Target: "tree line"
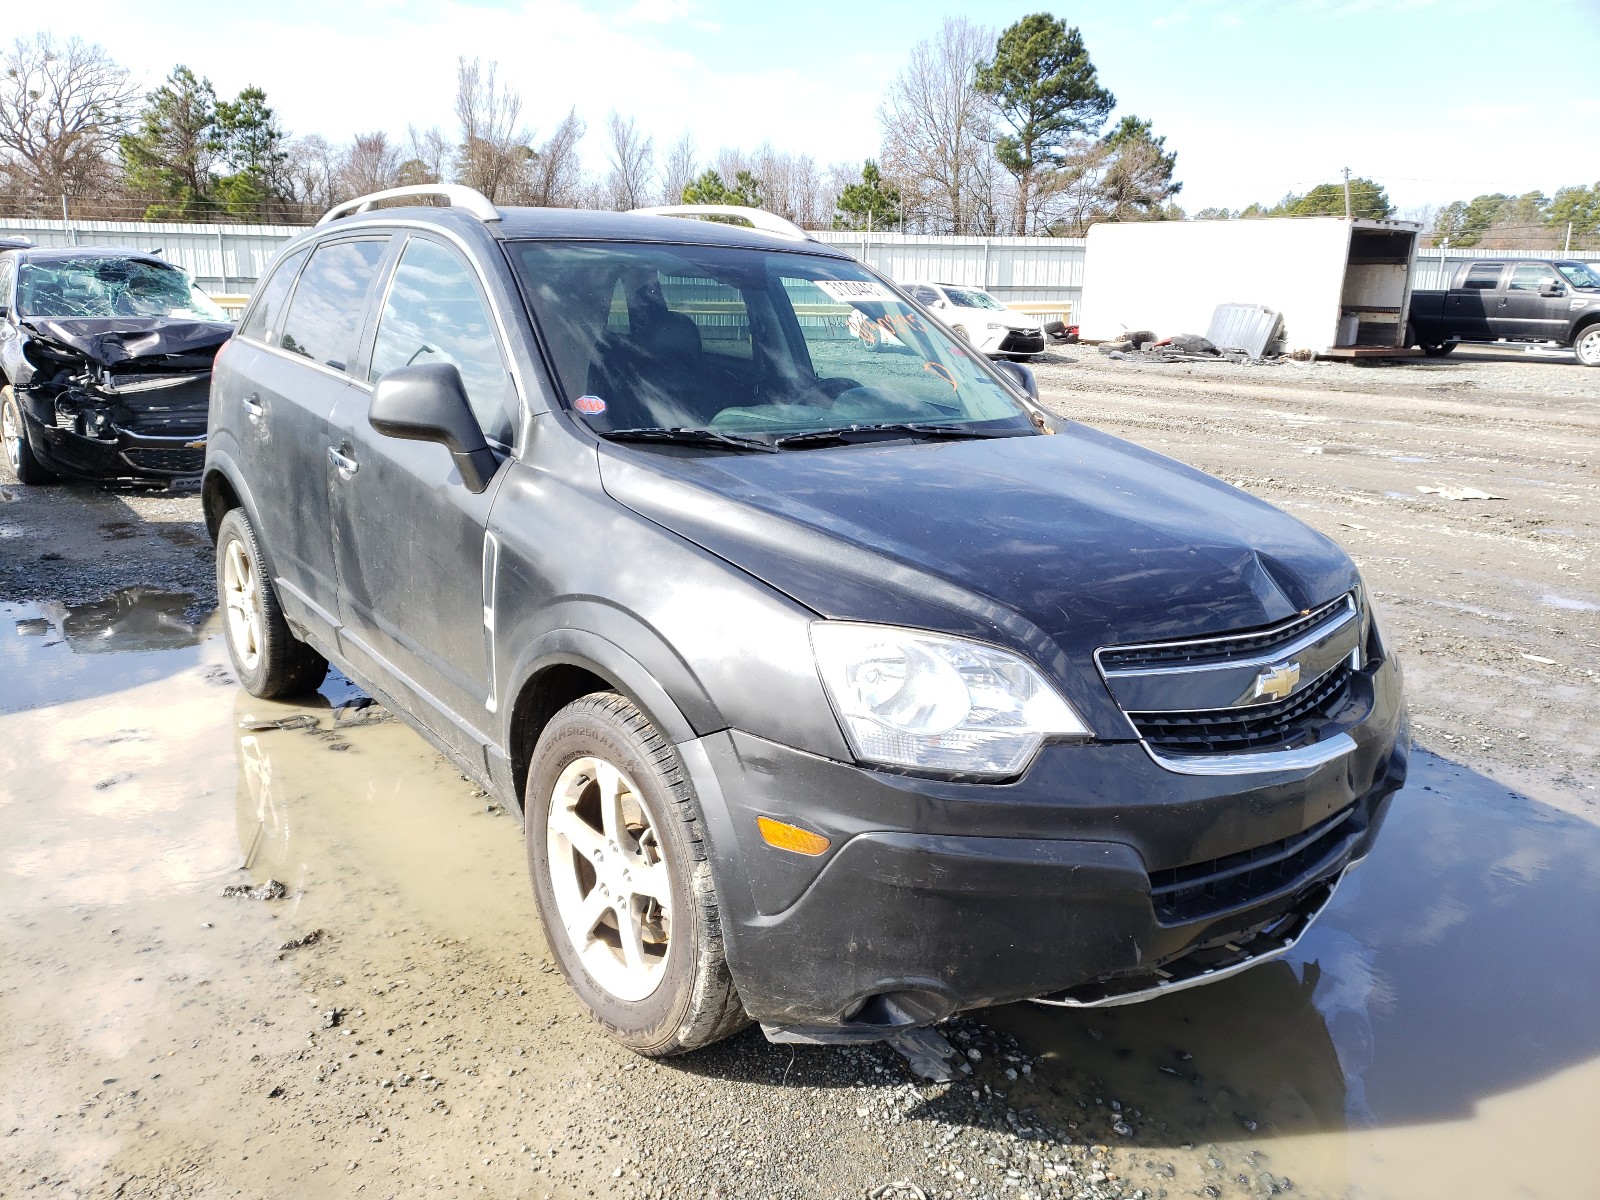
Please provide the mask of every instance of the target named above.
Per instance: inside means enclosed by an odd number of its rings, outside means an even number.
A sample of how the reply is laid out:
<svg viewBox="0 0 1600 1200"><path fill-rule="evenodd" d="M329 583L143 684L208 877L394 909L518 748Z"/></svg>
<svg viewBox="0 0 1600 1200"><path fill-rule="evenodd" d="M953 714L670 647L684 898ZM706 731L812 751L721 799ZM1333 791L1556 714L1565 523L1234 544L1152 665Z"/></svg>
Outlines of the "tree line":
<svg viewBox="0 0 1600 1200"><path fill-rule="evenodd" d="M455 182L476 188L496 203L622 209L663 202L736 203L766 207L806 227L976 234L1081 234L1093 220L1177 217L1175 159L1148 122L1129 116L1101 136L1116 99L1100 82L1078 29L1038 13L997 34L962 19L946 20L937 35L916 46L882 102L880 154L863 164L829 163L764 144L753 150L726 146L703 156L689 132L661 151L633 118L611 111L596 132L574 106L541 130L527 119L521 96L491 61L459 59L451 125L365 132L340 145L316 133L291 135L258 85L223 97L203 74L179 64L159 86L141 95L127 70L101 45L39 33L0 52L0 214L79 218L302 223L344 199L400 185ZM587 172L579 150L597 132L605 147L606 169Z"/></svg>
<svg viewBox="0 0 1600 1200"><path fill-rule="evenodd" d="M1349 179L1350 213L1358 217L1407 219L1422 224L1428 246L1491 250L1600 250L1600 183L1562 187L1551 198L1536 190L1517 195L1495 193L1399 212L1391 203L1383 186L1368 178ZM1341 215L1346 211L1343 182L1320 184L1304 194L1290 193L1275 204L1252 204L1243 209L1207 208L1195 213L1195 219L1243 219L1280 216Z"/></svg>
<svg viewBox="0 0 1600 1200"><path fill-rule="evenodd" d="M831 163L764 145L701 153L688 131L664 150L630 118L612 110L594 132L574 105L542 129L527 120L521 96L491 61L459 59L451 125L363 132L344 144L286 130L261 86L221 97L207 78L180 64L158 87L141 95L128 72L100 45L39 33L0 52L0 215L113 219L306 223L343 200L401 185L452 182L474 187L499 204L626 209L657 203L731 203L764 207L805 227L943 234L1081 236L1097 221L1187 219L1178 203L1177 157L1150 121L1130 114L1107 126L1118 101L1101 80L1079 30L1040 12L998 32L955 17L914 48L879 105L880 152L863 164ZM1572 249L1600 247L1599 184L1517 196L1494 194L1402 214L1423 223L1434 245L1494 248L1563 246L1570 221ZM1196 219L1345 213L1345 184L1340 180L1240 210L1202 209ZM1349 210L1357 216L1399 216L1379 182L1349 179ZM587 171L580 149L596 135L605 147L605 168Z"/></svg>

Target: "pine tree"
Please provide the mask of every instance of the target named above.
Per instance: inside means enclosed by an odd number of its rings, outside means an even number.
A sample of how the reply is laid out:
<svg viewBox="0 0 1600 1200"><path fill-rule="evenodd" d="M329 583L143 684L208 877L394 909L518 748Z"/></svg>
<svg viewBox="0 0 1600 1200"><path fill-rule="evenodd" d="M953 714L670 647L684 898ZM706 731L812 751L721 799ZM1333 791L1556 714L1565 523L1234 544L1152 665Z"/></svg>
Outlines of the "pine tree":
<svg viewBox="0 0 1600 1200"><path fill-rule="evenodd" d="M880 169L874 160L868 159L864 165L860 182L850 184L843 189L836 204L833 227L837 230L887 229L899 223L901 214L901 193L897 186L883 180Z"/></svg>

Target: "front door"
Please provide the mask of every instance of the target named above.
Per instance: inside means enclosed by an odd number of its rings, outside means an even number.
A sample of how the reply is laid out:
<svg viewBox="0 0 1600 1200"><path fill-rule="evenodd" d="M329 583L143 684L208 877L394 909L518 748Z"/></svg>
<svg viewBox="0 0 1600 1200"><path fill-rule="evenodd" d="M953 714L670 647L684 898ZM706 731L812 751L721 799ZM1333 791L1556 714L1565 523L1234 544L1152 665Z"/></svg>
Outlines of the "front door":
<svg viewBox="0 0 1600 1200"><path fill-rule="evenodd" d="M1507 282L1502 303L1504 336L1523 340L1558 341L1563 338L1568 324L1569 310L1566 285L1548 262L1527 262L1513 266ZM1541 288L1551 284L1561 292L1559 296L1541 296Z"/></svg>
<svg viewBox="0 0 1600 1200"><path fill-rule="evenodd" d="M328 446L341 623L341 648L354 667L390 681L396 703L415 707L416 716L455 747L477 758L491 728L492 696L490 645L486 630L485 577L493 572L492 549L484 544L490 511L503 471L482 494L468 491L444 445L386 437L373 429L366 416L373 383L389 370L414 363L452 363L458 368L474 411L492 447L507 458L518 414L517 395L496 337L488 303L472 268L455 250L428 237L413 234L402 248L373 332L365 382L355 386L334 413Z"/></svg>
<svg viewBox="0 0 1600 1200"><path fill-rule="evenodd" d="M1502 262L1475 262L1465 271L1463 280L1447 294L1445 317L1446 331L1450 336L1483 341L1497 335L1490 332L1490 317L1496 313L1501 294L1500 281L1506 265Z"/></svg>

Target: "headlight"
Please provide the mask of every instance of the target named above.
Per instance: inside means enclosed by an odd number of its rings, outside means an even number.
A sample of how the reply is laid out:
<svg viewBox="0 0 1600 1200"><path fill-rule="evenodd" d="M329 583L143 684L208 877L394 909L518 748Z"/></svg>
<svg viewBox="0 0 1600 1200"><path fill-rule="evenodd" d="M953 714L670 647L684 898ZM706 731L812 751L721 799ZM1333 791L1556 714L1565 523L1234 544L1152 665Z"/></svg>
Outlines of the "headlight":
<svg viewBox="0 0 1600 1200"><path fill-rule="evenodd" d="M955 637L894 627L838 622L814 622L812 640L821 676L858 760L908 768L998 777L1020 773L1046 737L1087 737L1090 729L1030 663L1004 650Z"/></svg>

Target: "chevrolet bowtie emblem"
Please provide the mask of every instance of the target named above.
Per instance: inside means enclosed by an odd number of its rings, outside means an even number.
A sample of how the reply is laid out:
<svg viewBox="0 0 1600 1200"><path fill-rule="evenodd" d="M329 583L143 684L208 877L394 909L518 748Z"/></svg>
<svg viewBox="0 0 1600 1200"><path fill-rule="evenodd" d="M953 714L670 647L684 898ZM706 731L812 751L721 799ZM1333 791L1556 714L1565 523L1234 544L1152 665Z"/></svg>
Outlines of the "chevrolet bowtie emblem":
<svg viewBox="0 0 1600 1200"><path fill-rule="evenodd" d="M1262 671L1255 680L1254 695L1257 698L1270 696L1275 699L1283 699L1293 692L1300 679L1300 665L1292 661L1287 663L1278 664Z"/></svg>

